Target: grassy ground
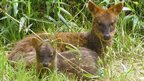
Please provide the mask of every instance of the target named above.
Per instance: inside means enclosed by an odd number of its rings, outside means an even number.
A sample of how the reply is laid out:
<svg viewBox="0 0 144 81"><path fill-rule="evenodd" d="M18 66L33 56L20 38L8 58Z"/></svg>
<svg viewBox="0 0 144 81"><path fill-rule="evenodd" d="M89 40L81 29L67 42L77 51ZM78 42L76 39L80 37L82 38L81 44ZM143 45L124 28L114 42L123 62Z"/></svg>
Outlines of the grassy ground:
<svg viewBox="0 0 144 81"><path fill-rule="evenodd" d="M85 2L84 0L80 0L76 2L75 0L68 0L70 1L64 0L42 0L44 1L36 0L11 0L5 1L7 0L2 0L0 3L0 59L0 81L39 81L39 80L36 75L36 70L33 68L27 71L25 69L23 64L19 63L19 67L16 69L12 68L8 63L5 56L7 53L11 48L15 42L21 39L27 35L32 33L35 32L42 32L42 31L51 33L56 32L66 31L73 32L80 32L89 31L91 27L91 20L92 18L88 10L85 6ZM129 0L129 1L126 0L125 5L126 9L120 15L117 22L117 32L115 36L113 45L109 50L105 58L105 66L102 64L100 64L100 68L98 74L99 77L98 80L103 81L144 81L144 10L143 5L144 7L144 2L133 1ZM49 81L77 81L74 79L70 79L62 73L57 73L56 71L47 75L43 76L41 80L44 81L49 78ZM108 6L115 3L119 2L116 0L107 1L105 0L98 1L94 0L95 2L96 3L102 6Z"/></svg>

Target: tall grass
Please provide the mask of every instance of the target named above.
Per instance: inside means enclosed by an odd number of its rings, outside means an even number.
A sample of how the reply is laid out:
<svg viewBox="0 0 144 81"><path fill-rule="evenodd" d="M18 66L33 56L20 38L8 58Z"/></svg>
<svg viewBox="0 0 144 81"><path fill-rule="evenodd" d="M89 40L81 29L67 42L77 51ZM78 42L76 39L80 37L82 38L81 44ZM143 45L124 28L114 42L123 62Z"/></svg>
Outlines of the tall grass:
<svg viewBox="0 0 144 81"><path fill-rule="evenodd" d="M90 13L86 7L86 4L87 0L2 0L0 3L0 76L2 80L0 81L16 81L14 80L21 81L30 81L34 80L39 81L39 79L37 78L35 69L33 68L27 71L25 69L23 64L19 63L19 67L16 69L10 66L6 59L6 54L10 51L12 44L21 39L27 35L32 33L33 32L47 32L51 33L56 32L61 32L65 31L70 32L80 32L89 31L91 28L91 22L92 18ZM99 76L98 80L103 81L144 81L144 6L144 1L139 1L125 0L125 5L124 9L118 18L117 25L117 32L113 42L113 46L109 49L107 56L106 54L105 62L105 66L100 66L100 71L99 69L98 76ZM40 80L45 81L47 78L51 81L77 81L74 79L68 79L68 77L61 73L54 72L49 75L46 75ZM119 2L121 2L117 0L93 0L95 3L101 6L109 7L109 5L115 4Z"/></svg>

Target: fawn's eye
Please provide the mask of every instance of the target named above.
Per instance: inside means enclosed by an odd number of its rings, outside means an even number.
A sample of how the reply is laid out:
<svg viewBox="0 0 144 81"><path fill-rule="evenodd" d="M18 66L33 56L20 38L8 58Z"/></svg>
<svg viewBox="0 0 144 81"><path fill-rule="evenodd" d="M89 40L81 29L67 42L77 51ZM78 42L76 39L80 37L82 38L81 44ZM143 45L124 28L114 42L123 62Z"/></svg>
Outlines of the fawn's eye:
<svg viewBox="0 0 144 81"><path fill-rule="evenodd" d="M52 55L48 57L54 57Z"/></svg>
<svg viewBox="0 0 144 81"><path fill-rule="evenodd" d="M44 57L44 55L40 55L42 54L38 55L40 57Z"/></svg>
<svg viewBox="0 0 144 81"><path fill-rule="evenodd" d="M52 54L47 57L53 58L52 57L54 56Z"/></svg>

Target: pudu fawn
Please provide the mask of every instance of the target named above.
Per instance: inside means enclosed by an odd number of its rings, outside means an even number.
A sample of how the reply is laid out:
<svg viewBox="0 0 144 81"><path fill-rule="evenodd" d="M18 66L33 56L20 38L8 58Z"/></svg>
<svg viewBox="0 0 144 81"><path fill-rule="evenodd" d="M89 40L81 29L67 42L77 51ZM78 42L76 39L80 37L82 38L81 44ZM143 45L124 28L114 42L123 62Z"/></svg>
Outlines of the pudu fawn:
<svg viewBox="0 0 144 81"><path fill-rule="evenodd" d="M98 56L96 52L87 48L83 48L83 47L77 50L72 50L59 53L59 54L55 52L55 51L48 42L44 43L37 43L37 41L36 40L32 40L35 42L35 45L37 44L36 48L35 46L36 51L36 57L37 61L36 62L37 68L37 72L41 74L42 76L42 73L46 73L47 71L56 69L62 72L65 72L69 74L70 73L75 75L79 78L83 76L83 74L94 74L92 75L96 74L97 68L97 64Z"/></svg>

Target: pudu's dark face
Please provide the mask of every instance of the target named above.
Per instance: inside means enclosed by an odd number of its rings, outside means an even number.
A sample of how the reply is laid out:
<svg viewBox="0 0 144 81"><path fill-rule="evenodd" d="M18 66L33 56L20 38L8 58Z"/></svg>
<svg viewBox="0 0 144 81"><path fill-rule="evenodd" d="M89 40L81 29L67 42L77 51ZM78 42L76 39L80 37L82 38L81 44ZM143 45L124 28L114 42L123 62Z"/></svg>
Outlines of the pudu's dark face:
<svg viewBox="0 0 144 81"><path fill-rule="evenodd" d="M37 47L36 53L37 52L36 56L37 58L37 64L40 70L41 67L42 68L53 69L55 66L56 55L55 51L51 46L51 45L47 43L44 43L40 45L38 49Z"/></svg>
<svg viewBox="0 0 144 81"><path fill-rule="evenodd" d="M115 27L116 23L116 19L117 15L121 12L123 6L122 3L121 3L114 5L107 9L103 9L96 5L91 1L88 2L88 7L91 12L93 16L93 23L92 30L93 34L97 36L100 40L104 41L108 41L109 40L114 36L116 28Z"/></svg>
<svg viewBox="0 0 144 81"><path fill-rule="evenodd" d="M98 14L94 17L93 24L93 30L96 36L100 38L98 39L104 40L102 41L107 41L111 39L114 35L116 30L115 26L116 24L116 16L113 14L107 11L103 11L103 13L99 14Z"/></svg>

